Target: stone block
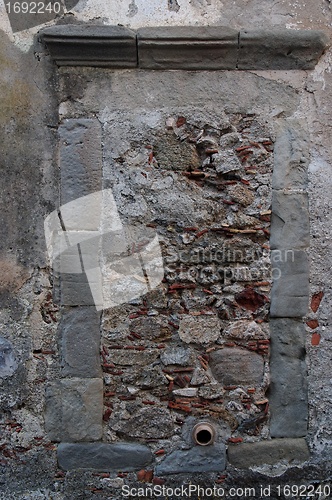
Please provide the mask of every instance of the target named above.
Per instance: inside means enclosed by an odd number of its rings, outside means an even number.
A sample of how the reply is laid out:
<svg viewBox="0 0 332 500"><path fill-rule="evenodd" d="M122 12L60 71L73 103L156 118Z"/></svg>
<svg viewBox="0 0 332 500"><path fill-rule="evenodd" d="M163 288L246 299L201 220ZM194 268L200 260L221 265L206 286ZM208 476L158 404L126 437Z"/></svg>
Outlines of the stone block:
<svg viewBox="0 0 332 500"><path fill-rule="evenodd" d="M272 188L277 190L282 189L306 189L308 184L308 179L309 151L308 134L303 128L302 124L299 120L290 119L286 120L281 120L277 123L276 140L274 146L274 166L272 178Z"/></svg>
<svg viewBox="0 0 332 500"><path fill-rule="evenodd" d="M62 365L62 372L63 376L70 377L93 378L101 376L100 343L100 314L96 311L95 307L78 307L63 310L61 320L59 327L59 332L61 345Z"/></svg>
<svg viewBox="0 0 332 500"><path fill-rule="evenodd" d="M183 315L180 321L179 328L179 335L182 341L186 343L208 344L216 341L220 335L221 328L219 320L217 316L203 316L199 317L197 316Z"/></svg>
<svg viewBox="0 0 332 500"><path fill-rule="evenodd" d="M137 31L139 67L147 69L177 69L198 70L221 69L236 69L238 42L238 32L227 27L205 26L206 27L190 26L174 26L170 27L164 27L142 28Z"/></svg>
<svg viewBox="0 0 332 500"><path fill-rule="evenodd" d="M272 208L271 231L270 245L272 249L290 249L294 250L307 248L309 245L309 222L308 199L307 194L297 193L286 194L282 192L274 190L272 196Z"/></svg>
<svg viewBox="0 0 332 500"><path fill-rule="evenodd" d="M163 350L160 357L161 361L165 366L174 364L184 366L188 365L190 361L190 349L182 347L173 346Z"/></svg>
<svg viewBox="0 0 332 500"><path fill-rule="evenodd" d="M305 330L302 322L292 319L284 318L270 320L271 340L271 344L270 375L271 379L270 390L270 409L271 413L270 432L271 437L278 438L292 438L305 436L307 432L308 415L307 370L305 359Z"/></svg>
<svg viewBox="0 0 332 500"><path fill-rule="evenodd" d="M96 441L102 438L103 387L103 383L102 379L93 378L95 379L72 378L59 380L50 384L46 390L46 401L45 424L46 431L50 440L55 441L66 441L70 442L87 441Z"/></svg>
<svg viewBox="0 0 332 500"><path fill-rule="evenodd" d="M237 68L241 70L257 69L268 70L313 69L328 43L328 38L322 31L310 30L268 29L256 29L254 30L244 30L240 31L239 40L239 51Z"/></svg>
<svg viewBox="0 0 332 500"><path fill-rule="evenodd" d="M96 302L91 290L91 286L101 289L102 285L101 283L91 283L86 274L84 272L79 274L65 274L61 280L60 285L61 289L60 293L61 299L61 305L68 306L102 306L102 298Z"/></svg>
<svg viewBox="0 0 332 500"><path fill-rule="evenodd" d="M87 469L93 469L101 472L118 471L131 471L138 470L148 465L152 462L152 455L150 449L146 446L137 443L118 443L114 444L102 443L60 443L57 449L57 455L59 466L64 470Z"/></svg>
<svg viewBox="0 0 332 500"><path fill-rule="evenodd" d="M213 374L217 381L226 386L231 385L243 386L260 385L263 379L264 363L262 356L249 350L235 347L237 348L227 348L221 349L211 352L210 357L210 366Z"/></svg>
<svg viewBox="0 0 332 500"><path fill-rule="evenodd" d="M241 469L258 466L266 464L271 465L277 464L278 462L285 461L292 463L295 461L300 462L306 462L310 457L310 455L306 441L300 438L301 439L275 439L253 443L244 443L233 445L229 445L227 453L230 464L235 467Z"/></svg>
<svg viewBox="0 0 332 500"><path fill-rule="evenodd" d="M102 189L102 165L101 142L101 129L98 121L91 119L66 119L59 127L61 184L60 188L61 200L62 205ZM96 230L96 222L94 219L100 215L97 207L97 215L91 213L96 211L96 206L92 212L92 208L84 205L81 209L82 216L79 222L79 227L66 227L66 230L74 229L85 230Z"/></svg>
<svg viewBox="0 0 332 500"><path fill-rule="evenodd" d="M162 475L186 473L217 472L225 471L226 465L226 452L224 444L217 444L203 447L201 446L196 446L188 450L177 450L169 454L161 463L156 466L155 471L156 475Z"/></svg>
<svg viewBox="0 0 332 500"><path fill-rule="evenodd" d="M46 28L42 31L42 37L52 57L58 66L68 65L71 66L96 66L120 68L129 68L137 66L137 58L136 33L122 26L84 25L57 25Z"/></svg>
<svg viewBox="0 0 332 500"><path fill-rule="evenodd" d="M160 169L178 171L197 170L201 165L201 161L194 145L184 141L180 142L173 132L174 131L170 131L158 139L154 145L154 156Z"/></svg>
<svg viewBox="0 0 332 500"><path fill-rule="evenodd" d="M271 258L273 282L271 293L271 299L270 316L283 318L288 317L302 317L307 314L309 297L309 271L308 258L305 251L289 250L273 250L271 253Z"/></svg>

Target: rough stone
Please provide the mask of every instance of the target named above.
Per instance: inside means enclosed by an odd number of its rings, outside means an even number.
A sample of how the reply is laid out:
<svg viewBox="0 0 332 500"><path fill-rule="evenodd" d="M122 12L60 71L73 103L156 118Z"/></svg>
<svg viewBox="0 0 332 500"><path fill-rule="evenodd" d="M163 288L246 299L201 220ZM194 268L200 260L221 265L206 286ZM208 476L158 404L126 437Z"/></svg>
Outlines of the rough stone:
<svg viewBox="0 0 332 500"><path fill-rule="evenodd" d="M241 169L241 165L237 157L232 149L227 149L223 151L212 155L213 164L218 174L228 174L226 173L237 171Z"/></svg>
<svg viewBox="0 0 332 500"><path fill-rule="evenodd" d="M137 34L138 42L138 51L139 67L149 69L200 69L204 70L211 69L236 69L238 38L238 34L235 30L225 27L216 27L180 26L176 27L172 26L170 27L144 28L138 30Z"/></svg>
<svg viewBox="0 0 332 500"><path fill-rule="evenodd" d="M271 253L273 284L271 292L271 302L270 313L271 317L302 317L307 314L309 297L309 273L308 258L305 251L290 250L286 251L274 250Z"/></svg>
<svg viewBox="0 0 332 500"><path fill-rule="evenodd" d="M15 357L12 344L6 339L0 336L0 378L8 377L13 375L16 370L18 366Z"/></svg>
<svg viewBox="0 0 332 500"><path fill-rule="evenodd" d="M274 439L255 443L244 443L233 445L229 445L227 453L230 464L235 467L240 468L246 468L258 466L265 464L274 465L281 461L286 461L291 464L295 462L305 462L311 457L305 439Z"/></svg>
<svg viewBox="0 0 332 500"><path fill-rule="evenodd" d="M60 443L57 449L57 456L59 465L63 470L90 469L107 472L112 471L131 471L138 470L148 465L152 462L152 454L148 447L141 444L127 443L117 443L113 444L99 443Z"/></svg>
<svg viewBox="0 0 332 500"><path fill-rule="evenodd" d="M213 374L216 380L226 386L231 385L244 385L242 386L259 385L262 383L263 377L264 364L262 356L248 350L239 348L226 348L214 351L210 355L210 366Z"/></svg>
<svg viewBox="0 0 332 500"><path fill-rule="evenodd" d="M117 350L111 350L111 354L110 358L111 362L117 365L128 366L142 366L149 365L154 362L159 357L160 351L156 349L147 349L143 351L123 350Z"/></svg>
<svg viewBox="0 0 332 500"><path fill-rule="evenodd" d="M160 316L152 317L142 316L138 318L131 320L130 326L130 330L139 332L145 340L161 341L166 338L170 338L172 334L171 328L166 317L159 315Z"/></svg>
<svg viewBox="0 0 332 500"><path fill-rule="evenodd" d="M71 25L65 24L45 28L41 34L53 58L59 66L65 65L76 66L102 66L120 68L137 67L136 33L122 26L84 25Z"/></svg>
<svg viewBox="0 0 332 500"><path fill-rule="evenodd" d="M230 186L228 190L228 193L233 201L240 204L245 207L249 206L250 205L254 202L255 197L253 191L241 185L236 185L234 186Z"/></svg>
<svg viewBox="0 0 332 500"><path fill-rule="evenodd" d="M271 69L275 70L304 69L313 69L326 46L328 41L326 36L323 32L312 30L299 30L279 29L267 30L258 29L240 31L238 63L237 67L241 70L256 69Z"/></svg>
<svg viewBox="0 0 332 500"><path fill-rule="evenodd" d="M172 390L173 394L185 397L193 397L197 395L198 389L196 388L191 387L189 388L177 389L173 391Z"/></svg>
<svg viewBox="0 0 332 500"><path fill-rule="evenodd" d="M172 131L168 131L164 136L160 137L154 145L153 152L159 168L167 170L179 171L196 170L200 165L200 160L195 146L186 142L180 142L179 140Z"/></svg>
<svg viewBox="0 0 332 500"><path fill-rule="evenodd" d="M69 377L92 378L101 376L100 343L100 315L94 307L80 307L63 311L59 328L62 348L61 350L63 367L62 368L62 375Z"/></svg>
<svg viewBox="0 0 332 500"><path fill-rule="evenodd" d="M277 438L290 437L303 437L307 434L308 416L307 371L305 359L305 330L302 322L286 318L281 319L273 319L270 321L271 337L271 351L270 370L271 374L270 395L270 408L271 414L270 433L271 437Z"/></svg>
<svg viewBox="0 0 332 500"><path fill-rule="evenodd" d="M196 446L188 450L181 451L177 450L169 454L161 463L157 465L155 471L156 475L162 475L186 473L214 472L218 471L220 472L224 470L226 466L226 450L224 444L217 444L219 445L200 446Z"/></svg>
<svg viewBox="0 0 332 500"><path fill-rule="evenodd" d="M179 335L182 341L186 343L208 344L216 341L220 335L220 329L221 331L220 323L218 317L214 316L193 316L187 315L181 317L179 328Z"/></svg>
<svg viewBox="0 0 332 500"><path fill-rule="evenodd" d="M249 340L268 339L269 335L265 327L263 331L263 327L254 321L244 320L239 320L234 322L227 328L223 332L223 336L227 338L237 339L244 340Z"/></svg>
<svg viewBox="0 0 332 500"><path fill-rule="evenodd" d="M174 364L184 366L188 365L190 361L190 349L182 347L174 347L176 346L165 349L160 356L161 361L165 366Z"/></svg>
<svg viewBox="0 0 332 500"><path fill-rule="evenodd" d="M274 166L272 178L272 188L277 190L282 189L306 189L308 182L308 173L307 171L310 157L309 152L308 136L299 120L289 119L285 120L280 120L277 124L276 140L274 146Z"/></svg>
<svg viewBox="0 0 332 500"><path fill-rule="evenodd" d="M101 190L102 186L101 130L98 120L80 118L82 119L65 119L59 128L60 146L61 192L61 203L62 205L79 198L88 195L93 192ZM82 219L78 222L79 227L66 227L66 230L70 229L87 230L91 229L91 219L90 214L87 218L86 212L82 212ZM96 224L92 216L93 230Z"/></svg>
<svg viewBox="0 0 332 500"><path fill-rule="evenodd" d="M119 434L133 438L150 439L155 439L166 438L172 436L174 429L173 420L170 413L167 409L163 408L146 407L140 409L132 416L128 420L122 421L120 423L117 430Z"/></svg>
<svg viewBox="0 0 332 500"><path fill-rule="evenodd" d="M93 379L73 378L71 379L63 379L49 384L46 390L46 401L45 424L46 431L49 437L53 441L95 441L100 439L102 435L103 386L102 379Z"/></svg>
<svg viewBox="0 0 332 500"><path fill-rule="evenodd" d="M308 196L305 194L285 194L282 192L273 190L272 199L272 208L271 231L270 245L272 249L303 249L309 246L309 225Z"/></svg>

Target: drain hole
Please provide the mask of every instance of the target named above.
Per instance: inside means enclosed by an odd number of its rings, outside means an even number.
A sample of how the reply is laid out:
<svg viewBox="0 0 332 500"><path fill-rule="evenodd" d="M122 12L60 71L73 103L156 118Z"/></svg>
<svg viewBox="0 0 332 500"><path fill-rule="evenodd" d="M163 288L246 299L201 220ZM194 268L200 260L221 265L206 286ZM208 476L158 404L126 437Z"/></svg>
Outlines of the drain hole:
<svg viewBox="0 0 332 500"><path fill-rule="evenodd" d="M202 446L206 446L212 444L214 440L215 436L215 432L214 429L211 424L207 423L200 423L196 425L195 426L193 430L193 438L195 443Z"/></svg>
<svg viewBox="0 0 332 500"><path fill-rule="evenodd" d="M211 433L207 430L202 430L198 432L196 438L198 443L202 445L206 445L210 443L212 439L212 437Z"/></svg>

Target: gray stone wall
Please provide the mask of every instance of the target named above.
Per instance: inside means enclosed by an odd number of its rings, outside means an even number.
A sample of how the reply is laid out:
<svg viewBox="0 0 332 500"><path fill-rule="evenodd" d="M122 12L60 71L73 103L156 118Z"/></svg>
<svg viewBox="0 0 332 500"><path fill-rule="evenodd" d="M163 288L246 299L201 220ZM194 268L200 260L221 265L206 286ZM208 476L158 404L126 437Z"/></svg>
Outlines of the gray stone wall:
<svg viewBox="0 0 332 500"><path fill-rule="evenodd" d="M138 486L163 484L175 487L194 478L198 484L221 485L227 492L233 485L270 485L275 493L277 484L327 483L331 455L330 366L330 242L330 52L326 53L312 72L252 71L248 74L176 72L104 71L85 68L57 72L38 42L32 47L34 30L14 34L2 10L0 17L2 33L1 84L3 92L2 195L1 318L0 366L1 394L0 487L2 498L94 498L97 493L103 497L120 498L123 484ZM269 199L273 187L273 212L271 232L271 267L284 273L271 290L254 289L272 299L269 327L272 338L269 367L265 348L269 334L266 321L253 328L250 309L236 308L236 313L247 311L248 317L217 318L216 304L206 304L209 298L224 296L209 283L191 288L171 288L174 281L165 282L151 296L151 302L126 304L115 311L96 312L89 296L84 306L80 300L89 293L88 281L75 274L58 284L58 277L49 271L43 231L43 218L59 205L59 185L65 193L76 165L68 161L68 177L60 177L59 140L68 133L64 119L90 120L95 132L84 137L97 170L103 168L103 189L113 187L116 179L119 185L115 192L124 222L147 219L162 233L165 262L167 246L177 250L211 243L214 237L211 209L220 197L239 206L241 214L250 209L240 202L242 190L259 190L263 199ZM297 27L329 30L331 13L328 1L303 6L282 1L267 7L257 0L234 6L233 2L193 2L177 2L175 7L128 1L105 6L104 2L66 2L73 14L67 17L94 22L99 13L107 23L122 23L132 28L165 24L225 24L237 30L265 26ZM211 117L226 117L236 129L234 117L255 118L272 141L273 175L245 173L250 186L237 180L220 191L205 176L183 175L187 166L178 162L176 171L171 158L188 158L199 171L204 160L193 142L176 140L168 119L185 117L188 124L194 115L203 110L211 127ZM254 385L263 360L265 368L263 397L270 403L267 420L251 423L260 433L253 436L248 420L255 396L259 393ZM210 452L193 446L190 431L202 414L218 427L217 439ZM219 361L227 351L226 361L240 362L239 351L247 357L248 379L223 380ZM99 187L99 176L83 165L79 165L86 195ZM230 148L244 169L237 143L228 142L230 131L218 138L218 146ZM162 179L164 192L176 186L182 196L165 200L157 188ZM255 236L238 233L226 240L253 241ZM226 221L234 206L222 203L220 214ZM97 157L99 126L102 134L103 162ZM183 300L188 311L214 310L212 314L193 315L181 309ZM167 218L180 219L183 224L168 231ZM204 166L202 170L223 179L223 171ZM233 302L235 284L230 280L227 300ZM199 328L200 344L191 336L193 323ZM197 231L182 231L193 218ZM217 393L209 392L211 381L218 378ZM96 467L99 471L75 470L79 461L81 467ZM157 216L152 211L154 198L160 203ZM294 260L282 258L288 250L294 250ZM147 178L136 174L143 164ZM183 405L183 409L168 407L169 402ZM224 390L227 385L240 385L240 389ZM69 156L74 145L64 144ZM195 367L193 372L173 371ZM121 349L109 349L121 341ZM161 421L165 432L159 437ZM158 161L171 168L159 168ZM105 349L99 350L99 336Z"/></svg>

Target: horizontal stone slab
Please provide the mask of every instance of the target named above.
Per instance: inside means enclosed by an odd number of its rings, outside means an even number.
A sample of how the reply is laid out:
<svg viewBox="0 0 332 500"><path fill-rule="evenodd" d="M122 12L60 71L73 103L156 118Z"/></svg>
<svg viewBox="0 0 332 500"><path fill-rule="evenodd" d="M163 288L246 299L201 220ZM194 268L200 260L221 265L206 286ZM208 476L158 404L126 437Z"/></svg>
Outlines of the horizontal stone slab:
<svg viewBox="0 0 332 500"><path fill-rule="evenodd" d="M239 41L239 46L238 69L244 70L257 69L265 70L269 69L280 70L289 70L300 69L304 70L313 69L328 43L328 37L320 31L310 30L270 29L268 30L244 30L240 32Z"/></svg>
<svg viewBox="0 0 332 500"><path fill-rule="evenodd" d="M136 33L124 27L118 26L88 25L67 25L59 25L46 28L42 31L42 36L47 45L52 58L60 66L66 65L73 66L101 66L122 68L137 67Z"/></svg>
<svg viewBox="0 0 332 500"><path fill-rule="evenodd" d="M178 27L167 27L145 28L140 29L137 34L139 67L147 69L186 69L190 70L227 69L236 69L238 45L238 31L224 27L214 27L180 26Z"/></svg>
<svg viewBox="0 0 332 500"><path fill-rule="evenodd" d="M161 475L187 473L193 473L223 471L226 467L226 453L225 446L221 444L202 447L200 446L196 446L188 450L177 450L171 453L156 467L155 471L156 475Z"/></svg>
<svg viewBox="0 0 332 500"><path fill-rule="evenodd" d="M118 443L114 444L102 443L60 443L57 449L57 455L59 466L64 470L87 469L92 469L100 471L131 471L138 470L148 465L152 462L152 455L150 449L146 446L140 444L130 443Z"/></svg>
<svg viewBox="0 0 332 500"><path fill-rule="evenodd" d="M52 57L58 65L74 65L118 67L136 67L151 69L216 70L279 69L312 69L327 46L328 38L322 31L277 29L269 30L244 30L240 32L230 28L221 26L178 26L141 28L136 32L120 26L78 25L65 24L45 28L40 33Z"/></svg>
<svg viewBox="0 0 332 500"><path fill-rule="evenodd" d="M307 444L305 439L274 439L267 441L263 441L256 443L245 443L233 445L229 445L228 450L228 459L231 465L242 469L266 464L273 465L281 461L294 462L292 461L304 462L308 460L310 456Z"/></svg>

